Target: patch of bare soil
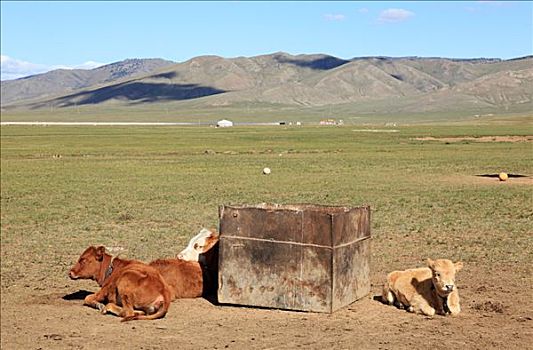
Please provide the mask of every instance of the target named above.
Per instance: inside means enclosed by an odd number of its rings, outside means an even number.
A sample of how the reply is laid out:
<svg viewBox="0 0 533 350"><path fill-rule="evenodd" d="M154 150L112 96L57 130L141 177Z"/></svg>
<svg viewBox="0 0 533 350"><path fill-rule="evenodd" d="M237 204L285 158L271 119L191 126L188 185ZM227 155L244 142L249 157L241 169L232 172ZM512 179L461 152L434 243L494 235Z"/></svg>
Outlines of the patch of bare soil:
<svg viewBox="0 0 533 350"><path fill-rule="evenodd" d="M516 177L511 177L504 181L500 181L496 173L496 176L470 175L455 175L443 176L438 180L448 183L453 183L463 185L477 185L500 186L527 185L533 185L533 177L526 176Z"/></svg>
<svg viewBox="0 0 533 350"><path fill-rule="evenodd" d="M493 301L484 301L486 302L481 302L473 304L473 308L477 310L491 312L500 313L504 313L505 309L505 307L502 303Z"/></svg>
<svg viewBox="0 0 533 350"><path fill-rule="evenodd" d="M422 137L414 138L414 140L421 141L438 141L450 143L457 142L467 141L480 142L533 142L533 135L529 135L527 136L493 136L471 137L445 137L441 138L431 137Z"/></svg>
<svg viewBox="0 0 533 350"><path fill-rule="evenodd" d="M414 314L383 304L373 298L379 294L387 271L377 268L372 275L372 294L332 314L311 313L217 305L202 298L176 300L172 305L166 317L155 321L137 321L121 323L117 317L105 315L82 305L84 296L98 288L92 281L69 281L66 276L48 281L46 288L42 288L43 282L20 281L2 288L1 313L1 349L299 349L500 349L525 349L533 343L533 306L529 288L522 288L529 278L521 273L510 274L514 267L495 268L488 275L484 266L467 264L457 277L463 311L457 316L436 316L432 318Z"/></svg>

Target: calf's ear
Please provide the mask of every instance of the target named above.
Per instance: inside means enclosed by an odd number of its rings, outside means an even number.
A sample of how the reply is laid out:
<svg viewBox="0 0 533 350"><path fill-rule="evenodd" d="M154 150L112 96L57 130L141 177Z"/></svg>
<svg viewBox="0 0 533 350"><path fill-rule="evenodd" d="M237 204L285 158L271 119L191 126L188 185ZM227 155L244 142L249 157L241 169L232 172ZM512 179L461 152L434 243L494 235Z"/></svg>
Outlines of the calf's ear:
<svg viewBox="0 0 533 350"><path fill-rule="evenodd" d="M463 262L459 261L460 262L457 262L454 264L456 272L462 269L463 267Z"/></svg>
<svg viewBox="0 0 533 350"><path fill-rule="evenodd" d="M434 264L435 262L429 258L427 260L427 266L432 270L434 270Z"/></svg>
<svg viewBox="0 0 533 350"><path fill-rule="evenodd" d="M98 246L100 247L96 248L96 260L98 261L102 261L105 253L105 247L103 246Z"/></svg>
<svg viewBox="0 0 533 350"><path fill-rule="evenodd" d="M203 252L205 253L212 249L219 240L219 236L218 235L214 236L214 235L207 238L206 243L204 247Z"/></svg>
<svg viewBox="0 0 533 350"><path fill-rule="evenodd" d="M213 227L212 226L209 230L211 231L213 237L216 237L218 239L220 234L219 233L217 229Z"/></svg>

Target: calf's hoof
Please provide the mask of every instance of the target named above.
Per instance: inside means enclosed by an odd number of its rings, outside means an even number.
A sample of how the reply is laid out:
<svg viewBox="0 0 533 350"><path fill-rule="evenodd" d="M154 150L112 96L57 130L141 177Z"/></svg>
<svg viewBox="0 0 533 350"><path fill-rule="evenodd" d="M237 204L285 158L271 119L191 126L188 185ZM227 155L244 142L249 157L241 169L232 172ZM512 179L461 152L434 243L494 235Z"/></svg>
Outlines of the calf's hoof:
<svg viewBox="0 0 533 350"><path fill-rule="evenodd" d="M99 303L96 303L96 308L101 312L99 313L106 314L107 312L107 310L105 305L101 303L97 302Z"/></svg>

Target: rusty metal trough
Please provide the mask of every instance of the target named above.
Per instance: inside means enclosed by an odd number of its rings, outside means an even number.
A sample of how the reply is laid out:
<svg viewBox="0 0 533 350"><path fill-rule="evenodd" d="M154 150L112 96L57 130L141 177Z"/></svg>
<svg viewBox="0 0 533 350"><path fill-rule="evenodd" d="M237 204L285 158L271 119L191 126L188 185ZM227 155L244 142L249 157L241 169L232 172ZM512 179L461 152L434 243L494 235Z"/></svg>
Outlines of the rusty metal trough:
<svg viewBox="0 0 533 350"><path fill-rule="evenodd" d="M370 207L349 208L332 206L259 204L250 206L223 206L219 207L220 226L219 276L218 301L222 303L305 311L324 312L331 313L367 295L370 291Z"/></svg>

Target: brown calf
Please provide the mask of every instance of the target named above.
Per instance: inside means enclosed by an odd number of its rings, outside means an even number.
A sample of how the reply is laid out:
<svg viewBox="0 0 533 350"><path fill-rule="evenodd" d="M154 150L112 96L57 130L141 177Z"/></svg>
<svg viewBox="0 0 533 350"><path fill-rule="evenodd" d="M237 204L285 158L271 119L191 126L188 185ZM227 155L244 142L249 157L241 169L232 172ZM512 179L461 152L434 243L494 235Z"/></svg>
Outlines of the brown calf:
<svg viewBox="0 0 533 350"><path fill-rule="evenodd" d="M213 229L210 230L204 229L190 241L188 247L179 254L177 259L161 259L153 261L149 265L157 269L161 274L171 289L173 293L172 299L183 298L207 297L216 293L217 286L218 260L218 246L219 234Z"/></svg>
<svg viewBox="0 0 533 350"><path fill-rule="evenodd" d="M122 317L122 321L139 320L150 320L164 317L170 307L171 295L171 290L159 272L153 267L136 260L129 260L114 258L105 252L105 248L101 246L97 247L91 246L85 250L69 273L70 279L93 279L102 287L98 292L87 296L84 300L84 304L98 309L103 313L110 312ZM102 302L108 302L105 306Z"/></svg>
<svg viewBox="0 0 533 350"><path fill-rule="evenodd" d="M159 259L149 263L150 266L158 270L171 290L171 299L174 300L180 298L194 298L203 296L204 281L202 273L202 268L198 262L185 261L180 259Z"/></svg>

